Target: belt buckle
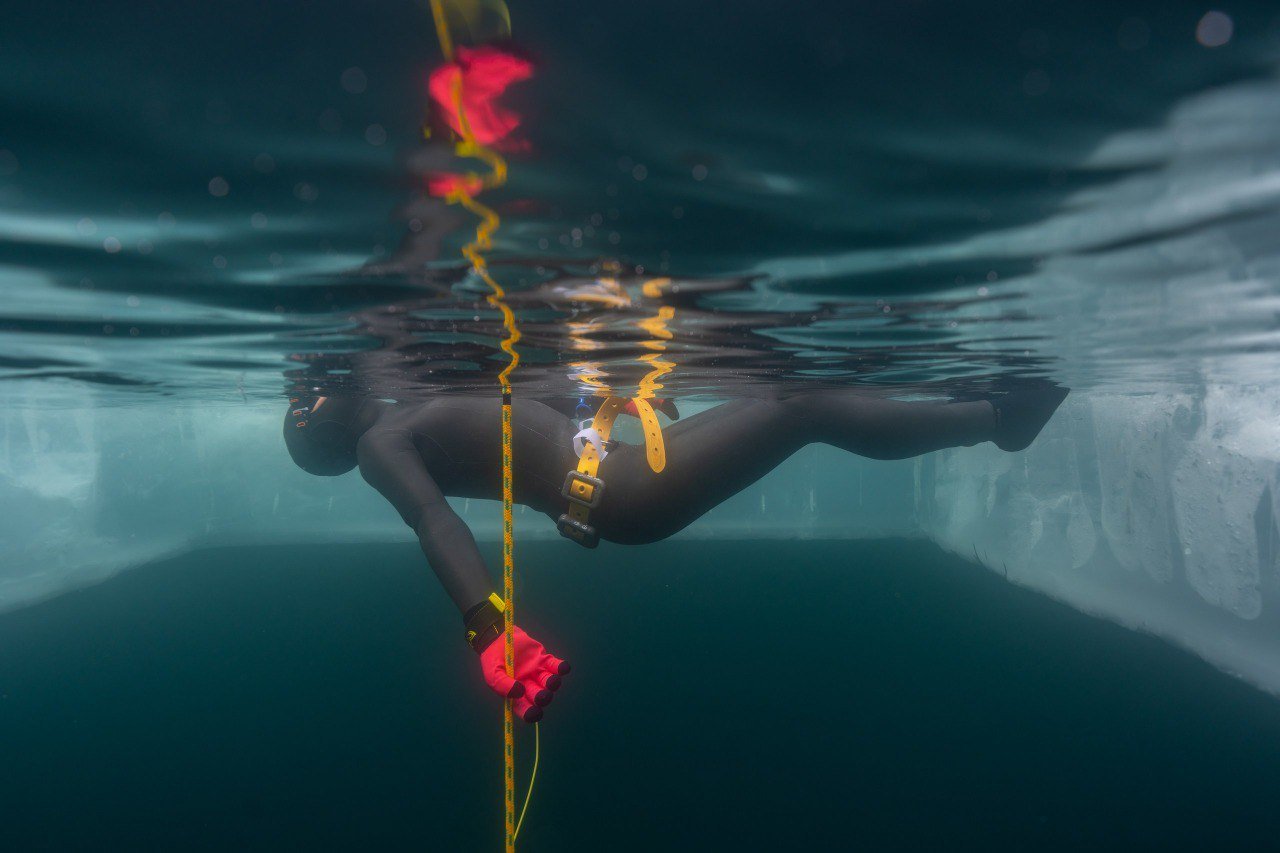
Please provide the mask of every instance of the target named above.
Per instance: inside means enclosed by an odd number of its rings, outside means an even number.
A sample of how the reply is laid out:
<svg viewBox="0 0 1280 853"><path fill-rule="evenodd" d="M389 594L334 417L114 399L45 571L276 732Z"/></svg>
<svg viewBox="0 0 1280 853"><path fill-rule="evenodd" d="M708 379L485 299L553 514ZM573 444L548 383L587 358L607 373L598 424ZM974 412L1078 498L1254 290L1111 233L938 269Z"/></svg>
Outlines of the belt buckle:
<svg viewBox="0 0 1280 853"><path fill-rule="evenodd" d="M595 548L599 542L599 534L593 526L572 518L567 514L562 514L557 521L557 529L561 535L587 548Z"/></svg>
<svg viewBox="0 0 1280 853"><path fill-rule="evenodd" d="M589 510L598 507L602 499L605 487L605 483L601 479L584 474L575 469L568 472L562 490L562 496L571 502L584 506ZM583 487L578 484L584 484L590 488L590 497L586 499L575 493Z"/></svg>

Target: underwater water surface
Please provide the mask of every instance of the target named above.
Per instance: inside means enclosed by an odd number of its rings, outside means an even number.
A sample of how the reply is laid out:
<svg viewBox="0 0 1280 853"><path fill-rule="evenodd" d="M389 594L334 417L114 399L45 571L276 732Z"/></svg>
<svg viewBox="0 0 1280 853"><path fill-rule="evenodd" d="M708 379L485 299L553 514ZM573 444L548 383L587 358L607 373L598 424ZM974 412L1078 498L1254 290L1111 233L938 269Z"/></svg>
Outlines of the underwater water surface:
<svg viewBox="0 0 1280 853"><path fill-rule="evenodd" d="M1276 186L1276 16L1269 4L1242 4L1221 22L1198 4L1121 3L1047 10L1013 4L968 3L865 7L820 3L792 11L757 2L728 10L664 3L625 10L584 3L531 3L515 9L514 43L535 69L502 98L522 121L506 145L510 183L484 198L503 218L488 260L517 298L526 358L517 382L531 393L578 394L569 362L585 348L619 383L636 380L644 304L572 329L582 304L545 305L543 288L613 278L635 293L641 280L672 276L668 393L753 394L763 386L798 382L984 388L997 376L1049 375L1077 389L1199 388L1209 364L1214 381L1267 382L1275 348L1272 232ZM429 17L419 4L319 5L301 11L236 2L157 16L146 3L119 9L69 2L18 14L5 37L3 180L6 380L43 406L90 392L115 404L147 403L158 393L225 402L278 399L282 356L335 372L381 341L377 321L393 308L414 315L413 380L401 377L393 390L492 390L500 325L457 251L473 231L472 216L426 193L426 176L450 168L438 140L422 140L427 72L440 61Z"/></svg>
<svg viewBox="0 0 1280 853"><path fill-rule="evenodd" d="M488 40L529 70L504 91L506 184L478 194L499 218L484 257L521 333L513 395L588 409L607 394L674 400L686 418L723 402L844 394L912 401L981 401L1054 385L1071 392L1030 448L1009 454L987 443L883 462L810 446L663 544L582 551L536 511L515 510L519 618L577 667L542 725L544 759L522 850L763 849L787 846L1185 847L1266 843L1280 732L1280 87L1280 14L1270 2L1007 3L615 4L510 0L510 36ZM463 255L480 221L439 187L479 167L458 157L427 82L444 61L427 3L119 5L61 1L11 12L0 34L0 606L0 789L17 849L496 848L500 839L500 705L479 680L453 612L396 511L356 475L313 478L291 462L279 432L292 395L361 395L411 405L440 395L497 398L506 331L483 278ZM452 499L496 571L502 524L494 501ZM619 427L623 443L644 443L634 419ZM521 730L517 761L528 772L529 732Z"/></svg>

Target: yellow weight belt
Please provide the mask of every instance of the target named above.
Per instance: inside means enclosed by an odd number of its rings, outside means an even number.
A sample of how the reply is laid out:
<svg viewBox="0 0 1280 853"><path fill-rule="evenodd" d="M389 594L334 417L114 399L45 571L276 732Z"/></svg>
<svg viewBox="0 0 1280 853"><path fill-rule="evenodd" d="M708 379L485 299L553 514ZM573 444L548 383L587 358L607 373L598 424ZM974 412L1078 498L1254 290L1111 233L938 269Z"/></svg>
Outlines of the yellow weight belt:
<svg viewBox="0 0 1280 853"><path fill-rule="evenodd" d="M591 442L586 442L577 468L568 472L561 494L569 501L567 512L558 517L557 528L562 535L588 548L595 548L599 541L598 531L589 523L590 512L600 505L606 485L597 475L601 461L601 449ZM635 407L643 426L647 460L652 470L657 474L665 468L666 458L660 423L652 407L645 399L633 398ZM606 399L591 422L602 442L607 444L615 420L629 402L627 398L610 396Z"/></svg>

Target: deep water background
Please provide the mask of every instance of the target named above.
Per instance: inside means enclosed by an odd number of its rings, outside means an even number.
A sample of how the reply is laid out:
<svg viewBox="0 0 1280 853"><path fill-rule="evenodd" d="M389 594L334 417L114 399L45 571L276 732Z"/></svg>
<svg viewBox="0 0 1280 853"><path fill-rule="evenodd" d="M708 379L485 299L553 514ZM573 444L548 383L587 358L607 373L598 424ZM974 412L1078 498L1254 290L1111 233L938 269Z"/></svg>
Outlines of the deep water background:
<svg viewBox="0 0 1280 853"><path fill-rule="evenodd" d="M543 766L520 848L527 851L894 848L921 847L1216 849L1268 844L1280 826L1272 801L1280 776L1280 712L1273 700L1160 642L1081 615L916 541L688 543L588 553L560 543L522 547L522 603L529 628L574 660L576 668L543 723ZM457 637L457 620L411 546L205 550L0 618L0 790L8 849L491 849L500 843L500 715ZM531 742L519 744L520 765L527 772Z"/></svg>

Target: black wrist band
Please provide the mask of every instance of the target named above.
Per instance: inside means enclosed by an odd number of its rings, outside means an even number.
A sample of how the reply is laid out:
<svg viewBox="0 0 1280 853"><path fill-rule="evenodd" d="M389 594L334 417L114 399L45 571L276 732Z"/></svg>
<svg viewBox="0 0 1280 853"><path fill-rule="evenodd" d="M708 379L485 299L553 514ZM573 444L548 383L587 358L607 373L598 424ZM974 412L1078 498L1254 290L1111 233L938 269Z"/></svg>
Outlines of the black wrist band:
<svg viewBox="0 0 1280 853"><path fill-rule="evenodd" d="M469 609L464 616L465 638L467 642L476 653L481 653L504 632L503 607L502 599L492 593L489 598Z"/></svg>

